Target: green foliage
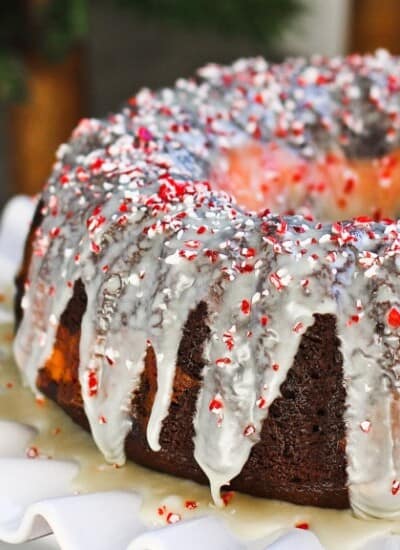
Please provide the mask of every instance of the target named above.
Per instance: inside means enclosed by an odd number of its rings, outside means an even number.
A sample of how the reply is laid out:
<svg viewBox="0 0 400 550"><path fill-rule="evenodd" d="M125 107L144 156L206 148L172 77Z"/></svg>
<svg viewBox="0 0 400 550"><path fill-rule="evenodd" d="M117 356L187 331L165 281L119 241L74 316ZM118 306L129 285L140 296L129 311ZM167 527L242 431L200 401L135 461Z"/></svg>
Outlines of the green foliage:
<svg viewBox="0 0 400 550"><path fill-rule="evenodd" d="M0 0L0 101L21 97L24 89L24 60L27 54L40 55L51 61L56 61L64 57L72 47L86 36L88 31L87 17L89 0L44 0L37 2L26 0ZM302 0L102 0L116 8L130 8L132 12L140 14L153 20L158 20L168 24L185 26L187 28L199 28L210 29L226 35L247 35L263 45L265 50L274 46L280 33L301 9Z"/></svg>
<svg viewBox="0 0 400 550"><path fill-rule="evenodd" d="M1 0L0 8L0 101L19 100L24 96L24 61L27 55L40 55L51 61L62 59L75 44L87 35L87 0L49 0L41 2L30 2L26 0Z"/></svg>
<svg viewBox="0 0 400 550"><path fill-rule="evenodd" d="M18 58L9 53L0 51L0 101L4 101L10 99L21 100L25 97L24 72L24 66Z"/></svg>
<svg viewBox="0 0 400 550"><path fill-rule="evenodd" d="M212 29L227 35L246 35L257 41L262 42L265 48L273 46L277 38L290 21L302 8L302 0L107 0L110 3L130 8L150 18L174 24L184 25L190 27Z"/></svg>
<svg viewBox="0 0 400 550"><path fill-rule="evenodd" d="M50 60L57 60L65 56L73 45L83 39L86 35L88 30L87 15L87 0L53 0L37 8L35 15L37 23L38 46L42 53Z"/></svg>

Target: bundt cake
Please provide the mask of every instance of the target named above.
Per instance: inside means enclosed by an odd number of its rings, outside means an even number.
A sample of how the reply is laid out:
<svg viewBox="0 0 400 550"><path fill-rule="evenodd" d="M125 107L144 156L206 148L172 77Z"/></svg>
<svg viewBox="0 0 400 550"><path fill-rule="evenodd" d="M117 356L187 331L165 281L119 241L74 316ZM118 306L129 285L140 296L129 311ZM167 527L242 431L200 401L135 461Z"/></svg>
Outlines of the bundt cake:
<svg viewBox="0 0 400 550"><path fill-rule="evenodd" d="M380 50L375 55L290 60L275 66L260 58L236 61L232 66L207 65L194 79L179 80L173 89L143 90L125 104L122 111L103 120L83 119L68 142L59 148L54 169L41 195L17 281L15 357L27 383L58 403L75 421L88 430L108 461L122 465L126 457L150 468L209 484L218 504L225 486L258 496L323 507L352 508L358 516L400 518L400 255L399 224L394 219L400 208L400 60Z"/></svg>

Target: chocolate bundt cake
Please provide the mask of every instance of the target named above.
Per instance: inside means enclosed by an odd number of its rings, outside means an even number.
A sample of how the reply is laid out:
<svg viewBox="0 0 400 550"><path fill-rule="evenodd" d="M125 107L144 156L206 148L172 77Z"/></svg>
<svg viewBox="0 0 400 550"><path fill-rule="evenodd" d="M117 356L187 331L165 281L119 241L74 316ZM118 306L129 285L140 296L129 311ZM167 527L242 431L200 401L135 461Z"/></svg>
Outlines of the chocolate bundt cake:
<svg viewBox="0 0 400 550"><path fill-rule="evenodd" d="M122 465L127 457L147 467L209 484L217 504L224 486L259 496L324 507L352 508L359 516L400 517L400 297L399 222L389 218L399 212L400 166L400 61L381 50L374 55L329 59L295 60L272 66L262 59L240 60L229 67L208 65L192 80L179 80L174 88L155 92L145 89L126 103L121 112L102 120L82 120L69 142L60 147L52 174L40 198L17 283L15 357L27 383L58 403L78 423L90 432L107 460Z"/></svg>

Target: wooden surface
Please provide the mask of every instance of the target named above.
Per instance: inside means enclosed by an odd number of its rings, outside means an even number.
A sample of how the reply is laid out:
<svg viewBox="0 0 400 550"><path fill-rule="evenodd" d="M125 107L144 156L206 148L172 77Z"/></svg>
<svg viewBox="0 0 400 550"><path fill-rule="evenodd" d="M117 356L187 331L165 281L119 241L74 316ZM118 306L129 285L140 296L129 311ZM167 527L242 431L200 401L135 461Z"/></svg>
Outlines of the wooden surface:
<svg viewBox="0 0 400 550"><path fill-rule="evenodd" d="M34 194L41 189L49 174L54 160L54 155L59 144L66 140L85 111L85 88L83 78L83 60L81 50L75 50L63 62L52 64L34 57L26 60L28 69L27 82L27 99L23 102L11 105L8 110L7 131L8 139L7 147L9 159L9 170L14 192Z"/></svg>
<svg viewBox="0 0 400 550"><path fill-rule="evenodd" d="M350 28L350 50L356 52L365 53L363 52L373 51L378 48L384 48L388 49L395 54L400 54L400 0L353 0L352 12Z"/></svg>

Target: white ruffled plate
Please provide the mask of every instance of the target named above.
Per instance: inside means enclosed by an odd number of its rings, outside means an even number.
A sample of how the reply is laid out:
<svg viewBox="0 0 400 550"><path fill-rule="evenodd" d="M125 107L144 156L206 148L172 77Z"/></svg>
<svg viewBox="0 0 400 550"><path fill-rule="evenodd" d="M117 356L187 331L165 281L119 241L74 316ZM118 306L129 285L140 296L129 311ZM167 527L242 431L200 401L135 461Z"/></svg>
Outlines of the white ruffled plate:
<svg viewBox="0 0 400 550"><path fill-rule="evenodd" d="M201 550L206 547L211 550L245 550L245 546L232 536L219 520L211 517L199 518L163 528L148 531L139 518L140 498L137 494L119 491L78 495L71 494L71 482L78 471L78 465L73 462L43 459L34 460L27 458L25 453L34 432L30 427L13 422L0 420L0 539L9 543L3 547L29 540L37 539L21 548L61 548L67 550L76 550L92 548L99 550L177 550L188 547L189 541L191 550ZM295 542L298 549L321 550L321 546L311 533L299 533L292 531L278 544L269 547L281 550L292 547ZM260 541L251 548L266 548L264 542ZM52 532L55 536L46 541L45 536Z"/></svg>
<svg viewBox="0 0 400 550"><path fill-rule="evenodd" d="M241 542L230 533L220 520L213 517L202 517L189 521L183 521L171 526L148 530L139 517L141 498L135 493L118 491L78 495L73 495L71 482L80 467L74 462L45 459L32 460L26 457L26 450L36 431L32 427L0 419L0 542L0 550L16 548L38 550L53 550L59 548L63 550L178 550L182 549L201 550L243 550L247 548L253 550L322 550L322 546L311 532L294 529L288 532L272 545L260 540L247 545ZM0 292L9 289L22 255L23 245L34 208L34 202L26 197L16 197L6 206L0 226ZM387 537L369 543L364 550L400 550L400 537ZM0 322L10 322L10 314L0 310Z"/></svg>

